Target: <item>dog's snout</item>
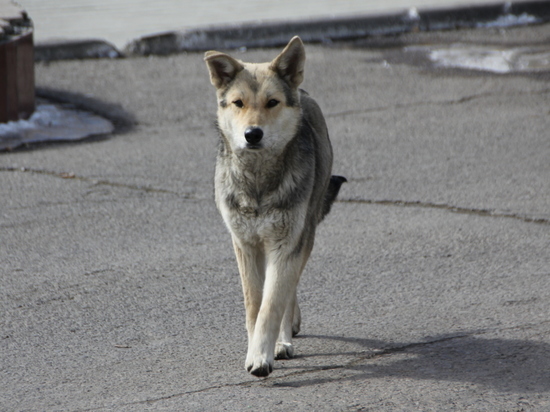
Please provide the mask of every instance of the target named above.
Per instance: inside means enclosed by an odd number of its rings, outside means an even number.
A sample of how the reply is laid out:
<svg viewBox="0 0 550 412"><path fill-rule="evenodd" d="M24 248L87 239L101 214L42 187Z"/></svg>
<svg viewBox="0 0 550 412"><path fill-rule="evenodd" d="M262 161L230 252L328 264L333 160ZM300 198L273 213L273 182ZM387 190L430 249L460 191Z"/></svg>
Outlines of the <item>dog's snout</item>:
<svg viewBox="0 0 550 412"><path fill-rule="evenodd" d="M247 142L251 144L258 144L261 140L263 137L263 132L261 128L257 127L248 127L245 131L244 135Z"/></svg>

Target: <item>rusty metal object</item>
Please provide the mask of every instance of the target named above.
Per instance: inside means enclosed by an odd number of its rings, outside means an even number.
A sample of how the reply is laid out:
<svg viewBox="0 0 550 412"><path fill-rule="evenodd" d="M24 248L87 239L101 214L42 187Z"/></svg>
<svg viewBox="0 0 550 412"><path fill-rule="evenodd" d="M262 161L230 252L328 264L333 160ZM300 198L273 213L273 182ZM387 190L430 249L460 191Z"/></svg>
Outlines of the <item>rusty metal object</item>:
<svg viewBox="0 0 550 412"><path fill-rule="evenodd" d="M35 96L33 34L32 22L25 11L10 1L0 0L0 123L28 118L35 109Z"/></svg>

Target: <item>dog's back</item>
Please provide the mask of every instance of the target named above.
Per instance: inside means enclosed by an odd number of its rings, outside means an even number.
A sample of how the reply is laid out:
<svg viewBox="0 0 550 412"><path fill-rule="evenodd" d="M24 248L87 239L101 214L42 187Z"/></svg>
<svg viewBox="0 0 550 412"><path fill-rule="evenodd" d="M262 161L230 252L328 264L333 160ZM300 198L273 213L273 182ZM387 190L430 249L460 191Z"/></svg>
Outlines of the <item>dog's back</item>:
<svg viewBox="0 0 550 412"><path fill-rule="evenodd" d="M317 212L316 224L320 223L329 212L333 203L336 198L342 184L347 181L345 177L341 176L331 176L333 156L332 149L325 120L320 108L314 99L310 97L308 93L300 89L300 101L304 119L310 124L316 135L316 164L321 165L316 172L315 190L323 193L316 193L313 197L317 203L315 209Z"/></svg>

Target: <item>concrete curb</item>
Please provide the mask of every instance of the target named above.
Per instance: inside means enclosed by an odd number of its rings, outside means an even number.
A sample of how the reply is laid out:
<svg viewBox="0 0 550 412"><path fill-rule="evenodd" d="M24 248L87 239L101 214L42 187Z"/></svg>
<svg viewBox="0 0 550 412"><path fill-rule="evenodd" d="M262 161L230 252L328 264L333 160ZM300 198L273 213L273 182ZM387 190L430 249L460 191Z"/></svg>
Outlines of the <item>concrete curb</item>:
<svg viewBox="0 0 550 412"><path fill-rule="evenodd" d="M350 40L374 36L394 35L408 32L423 31L449 30L480 27L509 27L519 25L544 23L550 21L550 1L539 1L510 2L448 9L418 10L414 8L402 13L313 20L300 20L288 22L259 23L201 28L185 31L175 31L139 38L129 43L122 53L107 42L94 40L79 42L67 42L44 44L36 46L36 60L43 61L90 58L114 58L126 55L164 55L188 51L202 51L214 49L224 49L274 47L285 45L292 36L299 35L305 43L330 43L336 41Z"/></svg>
<svg viewBox="0 0 550 412"><path fill-rule="evenodd" d="M35 45L35 61L49 61L75 59L100 58L114 58L123 57L123 54L119 51L111 44L102 40L98 40L71 41L49 42Z"/></svg>
<svg viewBox="0 0 550 412"><path fill-rule="evenodd" d="M141 38L129 44L124 51L128 54L139 55L161 55L184 51L201 51L213 49L225 49L265 47L276 47L285 45L292 36L299 35L303 41L313 43L348 40L371 36L388 35L417 31L449 30L463 28L520 25L518 24L542 23L550 20L550 1L533 1L468 7L449 9L419 11L412 9L404 13L396 14L315 20L307 20L266 24L253 24L199 29L182 32L173 32Z"/></svg>

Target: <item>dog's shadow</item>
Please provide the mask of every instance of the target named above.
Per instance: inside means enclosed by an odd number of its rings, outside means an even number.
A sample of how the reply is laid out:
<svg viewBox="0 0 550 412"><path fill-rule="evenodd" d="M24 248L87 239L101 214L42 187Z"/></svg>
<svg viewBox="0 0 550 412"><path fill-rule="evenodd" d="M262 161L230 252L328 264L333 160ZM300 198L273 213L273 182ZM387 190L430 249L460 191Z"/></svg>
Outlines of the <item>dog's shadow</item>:
<svg viewBox="0 0 550 412"><path fill-rule="evenodd" d="M364 351L321 354L304 354L301 358L318 357L353 356L353 360L344 365L323 365L311 368L310 371L328 371L336 368L352 372L346 377L327 377L327 374L315 374L316 378L308 378L308 373L297 373L287 377L283 382L273 383L278 386L301 387L345 380L354 381L389 377L428 380L467 382L481 385L505 392L525 392L538 393L550 391L550 343L522 340L490 339L467 334L456 336L440 336L425 342L404 344L395 343L389 344L382 341L358 338L312 335L303 335L302 339L336 340L345 342L345 346L355 345L368 350Z"/></svg>

